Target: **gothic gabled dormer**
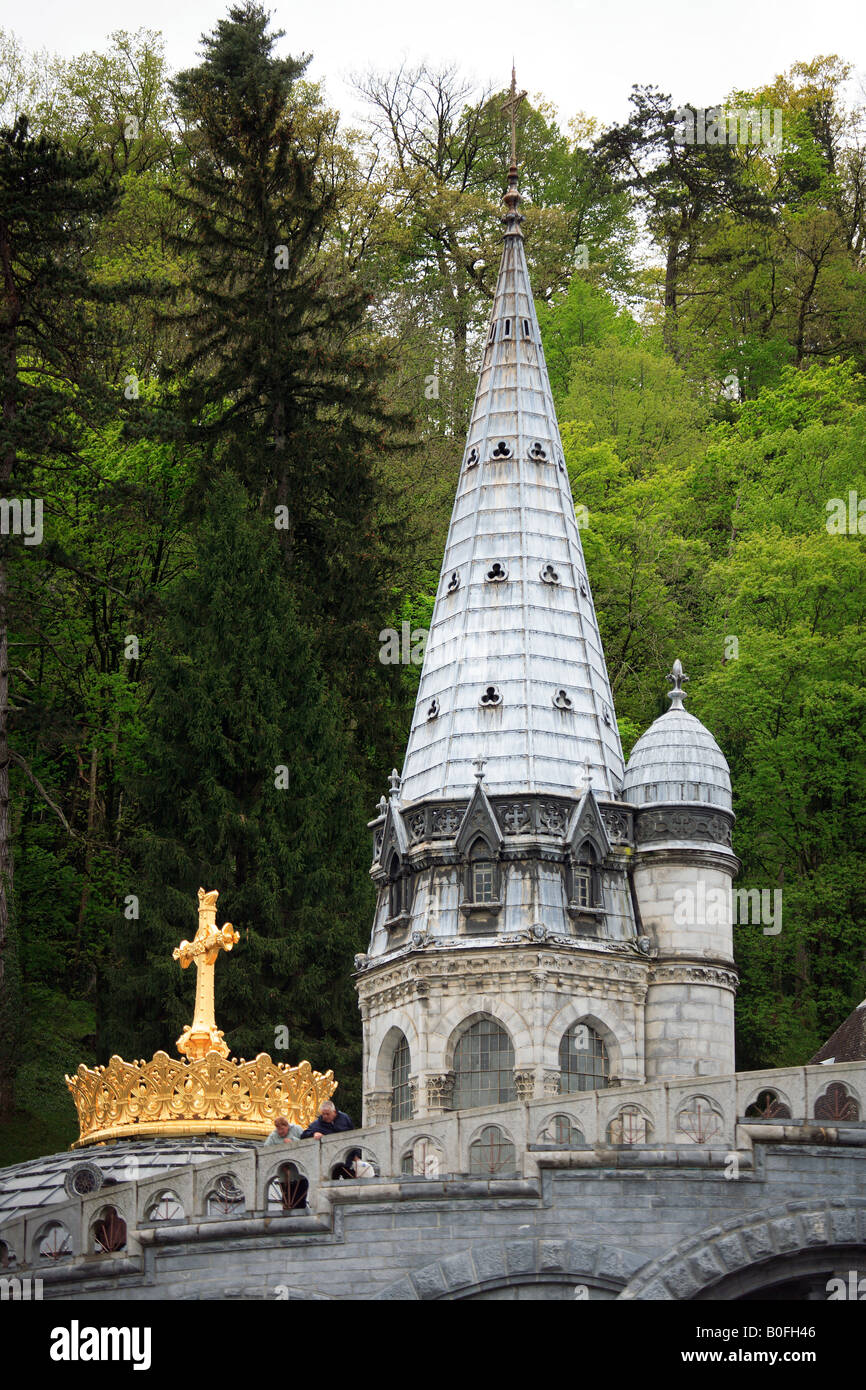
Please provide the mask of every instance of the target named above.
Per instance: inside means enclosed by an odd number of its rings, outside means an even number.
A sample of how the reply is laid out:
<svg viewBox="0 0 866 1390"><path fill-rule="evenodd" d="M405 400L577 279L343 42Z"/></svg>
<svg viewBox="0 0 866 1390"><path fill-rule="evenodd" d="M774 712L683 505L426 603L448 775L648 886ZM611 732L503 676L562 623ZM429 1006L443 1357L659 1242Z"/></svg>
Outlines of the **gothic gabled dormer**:
<svg viewBox="0 0 866 1390"><path fill-rule="evenodd" d="M399 803L399 777L395 769L391 776L391 797L384 810L384 822L381 828L381 844L378 850L378 872L375 877L388 895L388 907L385 924L391 931L403 928L408 924L412 893L412 877L409 871L408 858L409 840Z"/></svg>
<svg viewBox="0 0 866 1390"><path fill-rule="evenodd" d="M497 816L483 788L483 759L476 761L476 784L455 839L455 846L463 866L463 878L461 898L461 912L469 921L469 930L495 930L497 916L503 904L503 876L501 858L503 839Z"/></svg>
<svg viewBox="0 0 866 1390"><path fill-rule="evenodd" d="M566 843L571 854L577 858L581 846L588 840L594 847L599 859L606 859L610 852L612 846L593 790L589 787L584 793L573 812L566 831Z"/></svg>
<svg viewBox="0 0 866 1390"><path fill-rule="evenodd" d="M588 787L572 814L565 836L567 849L566 866L566 885L569 916L578 923L588 920L590 932L601 918L606 906L604 901L602 867L612 848L601 812L592 789Z"/></svg>

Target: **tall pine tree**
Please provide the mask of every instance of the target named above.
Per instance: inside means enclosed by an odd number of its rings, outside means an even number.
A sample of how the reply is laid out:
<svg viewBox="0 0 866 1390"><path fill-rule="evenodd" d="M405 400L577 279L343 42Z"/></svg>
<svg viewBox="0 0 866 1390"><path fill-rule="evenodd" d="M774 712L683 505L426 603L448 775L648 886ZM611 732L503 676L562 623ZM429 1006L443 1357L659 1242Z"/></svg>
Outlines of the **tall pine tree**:
<svg viewBox="0 0 866 1390"><path fill-rule="evenodd" d="M345 700L365 754L383 741L383 687L395 674L378 663L378 632L389 620L392 558L382 527L380 460L404 434L407 420L391 413L380 393L386 362L366 323L372 294L347 268L332 228L337 194L327 159L326 115L299 79L308 62L274 55L279 33L268 33L268 16L257 4L235 5L203 42L203 62L175 78L174 91L187 125L188 187L175 195L184 215L186 231L177 244L189 262L188 306L175 320L191 347L176 372L185 424L202 448L213 472L230 468L277 519L280 542L297 600Z"/></svg>
<svg viewBox="0 0 866 1390"><path fill-rule="evenodd" d="M333 1068L345 1088L360 1060L357 1006L350 980L353 955L366 939L371 905L363 807L356 778L345 762L345 737L333 692L319 670L290 593L273 523L261 515L237 480L228 475L215 482L197 528L194 568L180 582L168 606L161 646L150 670L153 694L142 750L142 773L137 792L143 826L138 848L139 878L130 890L139 900L140 918L119 924L103 1051L170 1049L192 1011L192 985L172 959L173 947L194 931L197 887L220 890L218 922L229 919L241 933L240 945L216 972L217 1017L235 1056L275 1050L275 1029L288 1027L290 1059Z"/></svg>
<svg viewBox="0 0 866 1390"><path fill-rule="evenodd" d="M43 492L45 481L76 459L84 430L110 402L94 371L91 351L100 331L93 301L121 297L125 288L99 289L88 272L87 253L99 221L112 207L117 192L89 154L67 152L59 142L30 134L27 116L20 115L13 127L0 130L0 494L10 509L27 502L30 511L28 550L21 530L27 515L10 510L0 535L0 1116L12 1108L15 1073L25 1037L25 1009L20 987L22 961L16 958L14 909L10 765L20 770L45 804L67 824L55 801L25 759L10 743L9 629L16 616L15 566L29 563L34 543L59 563L69 564L68 557L53 554L50 540L31 528L40 507L44 529L53 502ZM33 497L35 479L43 496Z"/></svg>

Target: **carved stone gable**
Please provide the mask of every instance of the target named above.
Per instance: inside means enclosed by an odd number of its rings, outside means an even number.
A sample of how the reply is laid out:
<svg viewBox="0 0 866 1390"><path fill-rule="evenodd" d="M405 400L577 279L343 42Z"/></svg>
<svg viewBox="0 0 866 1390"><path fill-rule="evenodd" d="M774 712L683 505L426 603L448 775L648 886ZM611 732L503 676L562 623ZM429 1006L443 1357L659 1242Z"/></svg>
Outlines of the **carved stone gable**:
<svg viewBox="0 0 866 1390"><path fill-rule="evenodd" d="M605 859L610 852L611 845L604 820L592 789L587 788L573 813L566 835L567 843L573 854L578 851L582 842L588 838L593 842L600 859Z"/></svg>
<svg viewBox="0 0 866 1390"><path fill-rule="evenodd" d="M493 850L501 849L503 837L501 829L492 806L484 791L482 784L478 780L456 837L456 847L461 854L467 853L473 841L481 834Z"/></svg>

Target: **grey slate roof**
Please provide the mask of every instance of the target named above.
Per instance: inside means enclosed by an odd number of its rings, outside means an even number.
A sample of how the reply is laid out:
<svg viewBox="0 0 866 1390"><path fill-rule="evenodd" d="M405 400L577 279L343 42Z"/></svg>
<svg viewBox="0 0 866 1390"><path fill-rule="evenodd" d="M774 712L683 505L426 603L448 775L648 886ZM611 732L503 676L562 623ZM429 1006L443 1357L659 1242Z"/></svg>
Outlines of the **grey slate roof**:
<svg viewBox="0 0 866 1390"><path fill-rule="evenodd" d="M636 806L675 802L700 803L732 811L732 789L727 762L713 736L697 718L681 707L674 707L658 718L635 744L625 772L622 797Z"/></svg>
<svg viewBox="0 0 866 1390"><path fill-rule="evenodd" d="M863 1000L832 1035L828 1040L809 1060L809 1065L821 1063L840 1063L856 1061L866 1061L866 999Z"/></svg>
<svg viewBox="0 0 866 1390"><path fill-rule="evenodd" d="M169 1180L172 1170L250 1149L252 1141L222 1136L122 1140L106 1146L96 1146L47 1156L0 1169L0 1223L42 1207L49 1207L68 1198L64 1185L68 1173L80 1164L96 1165L106 1177L119 1182L158 1176L163 1172Z"/></svg>
<svg viewBox="0 0 866 1390"><path fill-rule="evenodd" d="M473 758L486 758L485 787L490 794L535 793L577 795L585 783L588 761L591 784L600 795L613 798L620 789L624 765L607 672L534 308L516 202L516 174L513 170L500 271L403 770L401 797L403 807L422 798L468 796L474 785ZM502 702L479 703L489 686ZM546 566L552 566L557 582L541 579ZM498 564L506 574L504 579L487 578ZM435 698L439 714L427 718Z"/></svg>

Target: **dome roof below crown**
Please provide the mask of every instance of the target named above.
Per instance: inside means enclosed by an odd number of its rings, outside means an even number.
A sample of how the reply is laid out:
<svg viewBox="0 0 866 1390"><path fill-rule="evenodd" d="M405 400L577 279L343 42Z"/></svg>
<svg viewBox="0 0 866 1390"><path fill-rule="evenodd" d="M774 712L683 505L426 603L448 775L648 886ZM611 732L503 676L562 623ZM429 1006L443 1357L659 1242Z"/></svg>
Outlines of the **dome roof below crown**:
<svg viewBox="0 0 866 1390"><path fill-rule="evenodd" d="M622 794L624 799L637 806L659 803L679 802L714 806L732 812L732 788L727 762L713 736L697 718L683 708L682 669L677 661L672 672L676 687L670 692L673 707L657 719L635 744L625 772Z"/></svg>

